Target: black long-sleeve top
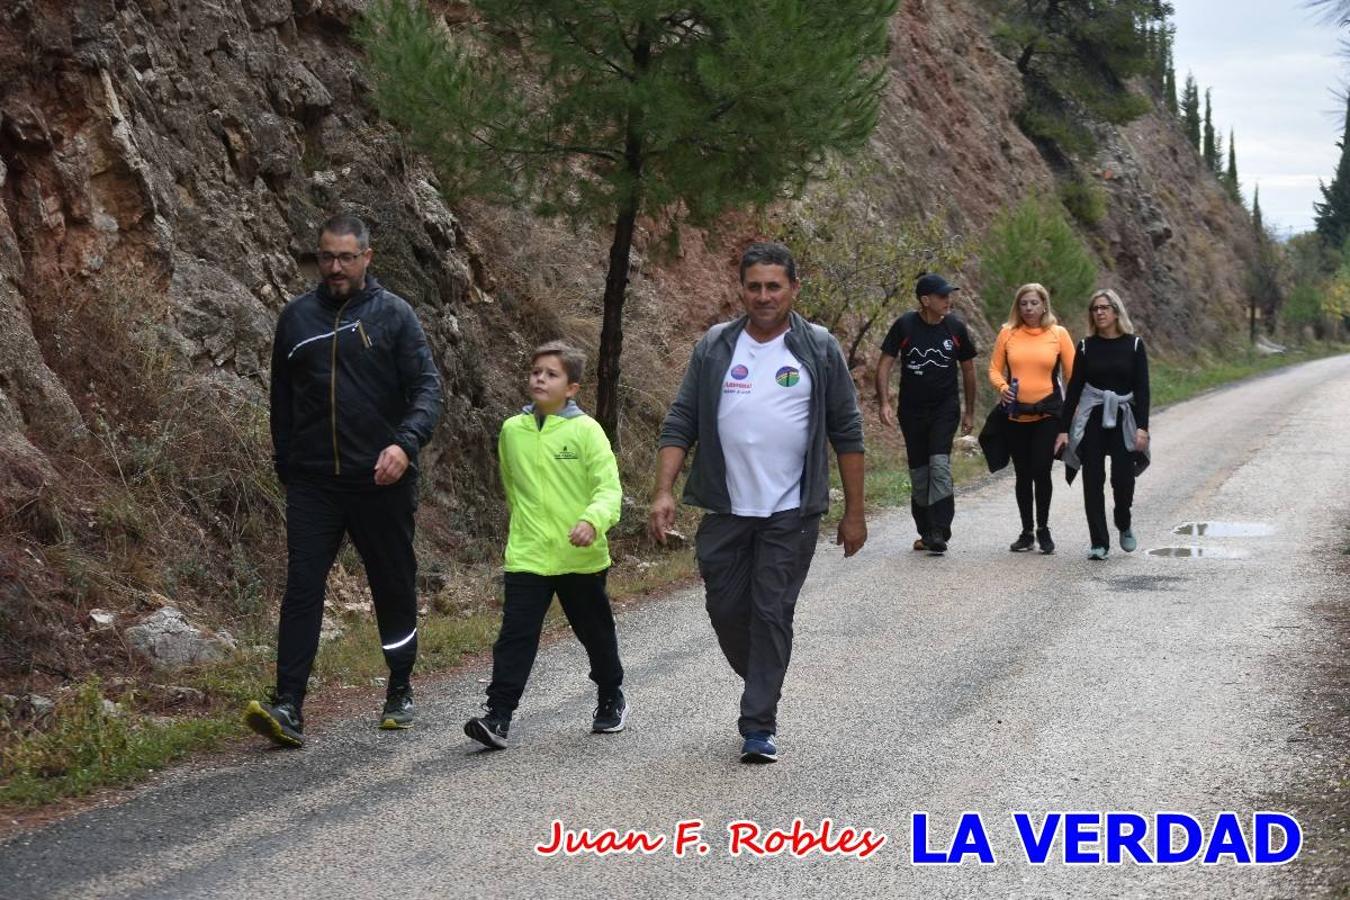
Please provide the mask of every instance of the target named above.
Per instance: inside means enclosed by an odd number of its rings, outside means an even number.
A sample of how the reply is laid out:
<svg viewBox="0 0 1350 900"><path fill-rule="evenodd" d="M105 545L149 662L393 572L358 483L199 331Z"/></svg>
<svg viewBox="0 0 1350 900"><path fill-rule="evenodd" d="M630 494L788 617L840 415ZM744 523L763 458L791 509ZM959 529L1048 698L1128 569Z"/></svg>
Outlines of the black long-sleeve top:
<svg viewBox="0 0 1350 900"><path fill-rule="evenodd" d="M402 447L415 474L419 451L430 438L443 409L441 379L417 316L406 300L386 290L369 274L364 289L344 299L331 297L323 285L291 301L279 315L272 356L271 419L275 469L282 483L295 474L326 478L330 484L362 489L375 489L374 468L382 449L392 444Z"/></svg>
<svg viewBox="0 0 1350 900"><path fill-rule="evenodd" d="M1132 403L1137 427L1147 430L1150 404L1148 362L1143 341L1137 335L1126 334L1115 338L1106 338L1094 335L1080 341L1076 350L1072 374L1061 415L1063 431L1068 431L1085 384L1120 394L1133 393Z"/></svg>

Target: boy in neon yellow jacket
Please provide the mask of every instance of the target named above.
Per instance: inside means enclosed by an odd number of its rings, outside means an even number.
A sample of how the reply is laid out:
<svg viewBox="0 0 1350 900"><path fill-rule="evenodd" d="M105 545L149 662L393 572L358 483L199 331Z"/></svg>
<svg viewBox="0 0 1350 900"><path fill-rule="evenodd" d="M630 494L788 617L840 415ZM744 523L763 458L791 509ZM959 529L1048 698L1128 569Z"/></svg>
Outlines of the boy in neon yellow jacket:
<svg viewBox="0 0 1350 900"><path fill-rule="evenodd" d="M628 709L621 687L623 675L614 620L604 583L611 563L605 533L619 520L622 496L615 457L602 427L575 404L585 360L584 353L562 342L550 342L534 351L529 382L532 404L503 423L498 444L500 472L511 516L504 566L505 596L501 629L493 648L493 676L487 691L486 713L465 723L465 734L492 749L506 748L510 722L522 695L538 649L543 620L555 592L569 623L590 658L590 677L598 686L598 700L591 731L614 734L625 727Z"/></svg>

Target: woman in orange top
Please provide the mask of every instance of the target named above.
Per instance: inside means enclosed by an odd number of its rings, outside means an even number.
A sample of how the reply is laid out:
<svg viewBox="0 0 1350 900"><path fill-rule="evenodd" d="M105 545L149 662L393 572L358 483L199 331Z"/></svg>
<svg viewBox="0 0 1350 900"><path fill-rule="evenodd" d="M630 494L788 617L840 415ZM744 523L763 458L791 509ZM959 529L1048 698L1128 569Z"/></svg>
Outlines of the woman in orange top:
<svg viewBox="0 0 1350 900"><path fill-rule="evenodd" d="M990 360L989 379L1011 411L1007 429L1007 442L1016 475L1016 496L1021 519L1021 533L1009 548L1015 552L1028 551L1038 543L1042 553L1053 553L1054 545L1047 523L1052 492L1051 472L1065 386L1072 373L1074 346L1068 331L1059 324L1051 309L1049 293L1041 284L1031 283L1018 288L1008 318L999 334ZM1033 541L1033 498L1036 529ZM1011 383L1015 378L1018 386L1014 394Z"/></svg>

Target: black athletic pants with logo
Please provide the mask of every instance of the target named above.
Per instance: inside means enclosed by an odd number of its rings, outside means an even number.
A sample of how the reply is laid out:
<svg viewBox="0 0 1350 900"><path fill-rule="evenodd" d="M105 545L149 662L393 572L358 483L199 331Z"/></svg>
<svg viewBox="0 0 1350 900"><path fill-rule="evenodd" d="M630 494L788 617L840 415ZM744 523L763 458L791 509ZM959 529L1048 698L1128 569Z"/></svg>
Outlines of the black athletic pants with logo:
<svg viewBox="0 0 1350 900"><path fill-rule="evenodd" d="M959 399L954 395L932 407L906 408L902 403L899 413L899 423L905 442L911 481L911 512L919 535L926 538L934 534L947 541L951 535L951 526L954 516L954 488L951 467L951 455L954 438L960 419Z"/></svg>
<svg viewBox="0 0 1350 900"><path fill-rule="evenodd" d="M821 514L803 516L797 508L759 518L713 513L705 514L696 533L695 550L700 571L705 583L707 611L723 653L735 672L745 680L737 726L744 737L758 731L776 732L776 711L792 650L794 609L814 555Z"/></svg>
<svg viewBox="0 0 1350 900"><path fill-rule="evenodd" d="M1089 528L1091 547L1111 547L1105 509L1104 489L1106 480L1106 457L1111 459L1110 481L1114 498L1113 520L1118 530L1128 529L1131 524L1131 510L1135 487L1134 461L1131 451L1126 448L1120 417L1117 421L1117 426L1108 430L1101 426L1102 408L1097 406L1090 414L1083 437L1078 448L1083 483L1085 510Z"/></svg>
<svg viewBox="0 0 1350 900"><path fill-rule="evenodd" d="M489 710L509 717L517 708L537 654L543 621L555 593L574 634L586 650L590 665L589 678L597 684L599 697L612 697L620 689L624 674L619 655L615 622L606 589L607 570L596 573L547 576L524 572L504 572L505 594L501 629L493 648L493 676L487 691Z"/></svg>
<svg viewBox="0 0 1350 900"><path fill-rule="evenodd" d="M417 478L410 473L394 485L366 490L338 490L311 480L292 478L286 490L288 560L286 592L282 600L278 633L277 696L302 702L318 646L322 622L326 580L345 535L349 536L364 564L373 599L380 638L392 685L407 685L416 658L417 638L416 558L413 550L414 516L417 505Z"/></svg>

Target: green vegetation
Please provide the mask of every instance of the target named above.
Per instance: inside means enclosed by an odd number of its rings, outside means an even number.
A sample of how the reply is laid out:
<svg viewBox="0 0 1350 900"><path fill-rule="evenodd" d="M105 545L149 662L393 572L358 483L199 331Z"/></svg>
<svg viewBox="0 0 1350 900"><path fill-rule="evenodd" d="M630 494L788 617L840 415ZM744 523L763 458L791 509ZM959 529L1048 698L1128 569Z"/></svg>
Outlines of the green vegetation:
<svg viewBox="0 0 1350 900"><path fill-rule="evenodd" d="M126 710L134 702L128 694L116 708L105 701L100 681L91 679L75 687L49 715L52 723L43 731L30 731L0 746L0 771L6 776L0 784L0 806L33 807L64 798L81 796L99 788L129 784L189 753L216 747L223 739L237 732L237 724L217 718L202 718L159 722Z"/></svg>
<svg viewBox="0 0 1350 900"><path fill-rule="evenodd" d="M995 325L1005 320L1015 291L1021 284L1038 281L1049 290L1053 302L1065 308L1084 302L1096 283L1097 271L1090 255L1056 203L1041 197L1032 197L1000 216L988 234L980 257L984 303L989 322Z"/></svg>
<svg viewBox="0 0 1350 900"><path fill-rule="evenodd" d="M1194 360L1183 365L1165 360L1155 359L1150 361L1150 382L1152 402L1156 405L1175 403L1216 387L1251 376L1334 354L1350 351L1350 346L1332 343L1317 343L1291 349L1284 354L1262 355L1248 348L1234 348L1223 353L1204 353Z"/></svg>
<svg viewBox="0 0 1350 900"><path fill-rule="evenodd" d="M851 152L864 146L876 123L887 47L887 24L899 0L840 0L827 4L786 1L696 0L686 3L622 0L599 4L577 0L476 0L472 21L449 28L421 2L382 0L372 6L359 35L369 58L377 105L435 165L445 189L457 198L474 195L529 202L540 212L613 228L596 375L596 417L618 447L618 382L630 254L639 215L672 237L681 217L706 224L726 210L763 205L809 182L827 152Z"/></svg>
<svg viewBox="0 0 1350 900"><path fill-rule="evenodd" d="M927 271L948 272L958 271L970 253L967 240L951 234L940 216L888 223L877 208L879 201L871 187L876 168L875 160L851 174L836 165L827 179L801 201L784 209L765 228L794 249L803 285L796 306L805 317L824 325L839 337L851 368L860 364L859 351L872 329L898 314L898 307L912 301L914 282Z"/></svg>
<svg viewBox="0 0 1350 900"><path fill-rule="evenodd" d="M1132 120L1152 108L1148 98L1130 91L1126 83L1135 76L1146 76L1158 82L1156 90L1165 84L1171 32L1168 22L1172 4L1158 0L1107 0L1090 4L1052 0L988 0L995 17L995 43L1013 61L1023 81L1028 103L1018 116L1018 124L1032 139L1053 145L1060 154L1085 155L1096 146L1090 132L1080 120L1084 117L1120 125Z"/></svg>
<svg viewBox="0 0 1350 900"><path fill-rule="evenodd" d="M1059 196L1061 203L1081 225L1091 228L1097 226L1104 220L1107 210L1107 197L1104 189L1081 175L1076 175L1060 185Z"/></svg>

